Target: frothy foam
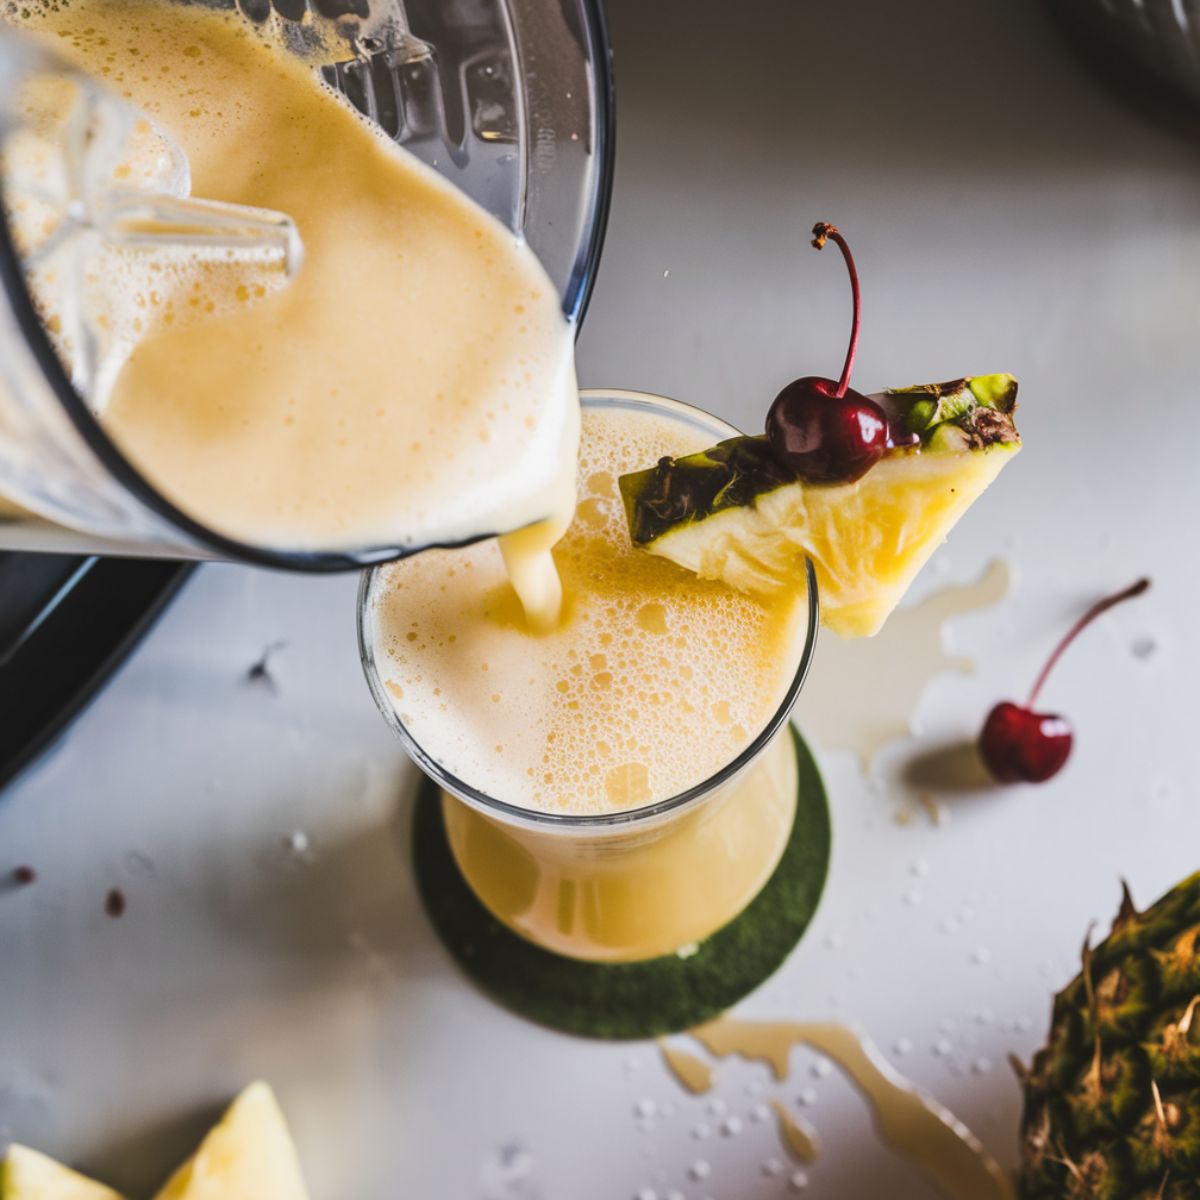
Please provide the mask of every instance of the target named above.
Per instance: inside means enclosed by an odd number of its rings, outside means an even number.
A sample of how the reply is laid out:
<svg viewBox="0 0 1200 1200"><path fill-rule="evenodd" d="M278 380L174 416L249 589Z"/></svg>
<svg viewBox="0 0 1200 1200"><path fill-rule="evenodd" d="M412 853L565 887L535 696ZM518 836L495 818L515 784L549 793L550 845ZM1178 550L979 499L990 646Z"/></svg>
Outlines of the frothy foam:
<svg viewBox="0 0 1200 1200"><path fill-rule="evenodd" d="M606 812L663 800L707 779L744 749L777 710L795 673L803 638L804 596L784 597L767 605L632 548L617 484L618 475L671 455L691 453L711 444L712 435L669 417L632 410L585 410L575 520L554 553L566 595L563 624L543 637L527 633L495 544L431 553L384 568L376 578L368 620L381 679L397 714L424 750L453 774L496 799L531 808L572 813Z"/></svg>
<svg viewBox="0 0 1200 1200"><path fill-rule="evenodd" d="M234 279L198 256L160 265L149 284L145 267L94 260L91 273L127 342L100 419L127 454L181 508L222 533L281 548L328 549L450 541L513 529L564 510L578 429L572 334L549 279L527 246L446 181L392 143L320 82L312 67L235 13L148 0L49 0L6 10L150 116L186 153L196 196L284 212L295 220L305 247L305 265L286 288L267 286L255 270ZM135 182L138 168L117 164ZM53 327L54 302L44 308Z"/></svg>

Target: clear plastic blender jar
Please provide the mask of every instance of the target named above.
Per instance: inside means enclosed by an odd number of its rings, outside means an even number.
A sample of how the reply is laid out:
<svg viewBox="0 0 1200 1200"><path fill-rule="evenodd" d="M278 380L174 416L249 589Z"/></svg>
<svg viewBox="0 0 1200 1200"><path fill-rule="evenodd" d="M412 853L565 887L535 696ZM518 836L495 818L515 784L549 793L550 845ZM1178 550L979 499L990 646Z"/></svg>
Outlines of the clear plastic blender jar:
<svg viewBox="0 0 1200 1200"><path fill-rule="evenodd" d="M311 0L237 0L242 16L300 47L314 22L334 23L340 48L320 69L351 103L401 144L445 175L529 243L559 290L567 318L578 320L587 297L601 244L611 175L612 97L607 44L598 0L456 0ZM352 569L413 551L401 544L295 551L231 540L179 510L144 477L105 432L85 398L90 375L104 372L104 345L73 379L52 346L27 285L36 248L23 243L0 218L0 549L224 558L305 570ZM26 133L27 115L14 99L32 77L48 78L71 91L71 110L54 142L56 194L49 198L92 238L186 238L230 252L260 255L276 271L295 269L297 245L285 215L191 200L167 149L161 191L133 212L92 184L96 170L134 132L133 111L76 70L41 51L0 19L0 142L8 145ZM0 172L0 190L28 184L11 170Z"/></svg>

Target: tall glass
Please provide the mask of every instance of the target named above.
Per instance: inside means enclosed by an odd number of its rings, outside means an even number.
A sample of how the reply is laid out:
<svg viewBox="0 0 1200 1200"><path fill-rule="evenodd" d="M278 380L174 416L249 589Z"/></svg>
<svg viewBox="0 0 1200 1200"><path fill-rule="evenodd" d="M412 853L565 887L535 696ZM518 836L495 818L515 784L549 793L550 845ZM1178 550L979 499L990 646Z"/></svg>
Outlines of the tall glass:
<svg viewBox="0 0 1200 1200"><path fill-rule="evenodd" d="M378 568L364 574L359 594L358 629L363 668L377 705L416 763L439 786L447 834L456 862L473 891L494 916L518 934L555 953L590 961L628 962L676 952L711 935L741 912L770 878L791 835L797 801L797 765L787 720L801 689L814 652L818 620L817 590L809 565L805 635L796 643L788 687L776 711L736 757L685 791L636 808L586 815L541 811L496 799L437 762L422 746L395 709L378 668L372 618L382 576ZM711 415L672 401L635 392L583 392L584 412L604 407L635 408L672 420L714 442L736 435L737 431Z"/></svg>

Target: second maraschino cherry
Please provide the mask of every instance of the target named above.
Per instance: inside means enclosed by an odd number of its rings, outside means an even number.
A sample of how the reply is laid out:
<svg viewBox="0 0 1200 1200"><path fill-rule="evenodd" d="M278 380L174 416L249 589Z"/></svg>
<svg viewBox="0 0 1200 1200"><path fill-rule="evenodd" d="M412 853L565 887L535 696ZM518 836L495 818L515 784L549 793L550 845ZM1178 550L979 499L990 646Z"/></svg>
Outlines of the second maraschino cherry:
<svg viewBox="0 0 1200 1200"><path fill-rule="evenodd" d="M1081 617L1057 646L1039 675L1025 706L1006 701L995 705L986 719L978 741L980 756L992 776L1000 783L1030 782L1039 783L1047 781L1063 768L1072 750L1074 733L1070 722L1060 714L1039 713L1033 709L1041 690L1052 669L1067 648L1084 629L1103 613L1116 605L1143 593L1150 587L1150 580L1143 578L1124 590L1097 603Z"/></svg>
<svg viewBox="0 0 1200 1200"><path fill-rule="evenodd" d="M855 264L845 239L835 226L820 221L813 228L813 246L819 250L831 239L840 248L849 274L853 300L852 330L840 379L805 376L783 387L773 403L767 418L767 434L773 450L803 481L817 483L849 483L859 478L881 458L889 445L889 421L881 406L848 386L857 349L860 325L860 288Z"/></svg>

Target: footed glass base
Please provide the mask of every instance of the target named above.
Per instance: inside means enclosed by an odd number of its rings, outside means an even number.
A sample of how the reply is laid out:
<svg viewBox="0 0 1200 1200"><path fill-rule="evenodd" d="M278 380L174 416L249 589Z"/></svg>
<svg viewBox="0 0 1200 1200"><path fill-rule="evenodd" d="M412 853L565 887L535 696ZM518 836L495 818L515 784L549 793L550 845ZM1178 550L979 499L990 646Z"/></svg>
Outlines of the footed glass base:
<svg viewBox="0 0 1200 1200"><path fill-rule="evenodd" d="M638 962L607 964L567 958L532 944L495 919L476 896L457 867L447 838L439 788L425 779L417 796L413 839L416 878L423 904L440 939L466 974L494 1000L517 1014L544 1025L577 1035L613 1039L641 1039L690 1028L716 1017L754 990L782 965L811 922L825 884L831 851L830 815L823 781L807 745L793 728L798 773L796 814L783 856L766 884L740 915L711 936L684 951Z"/></svg>

